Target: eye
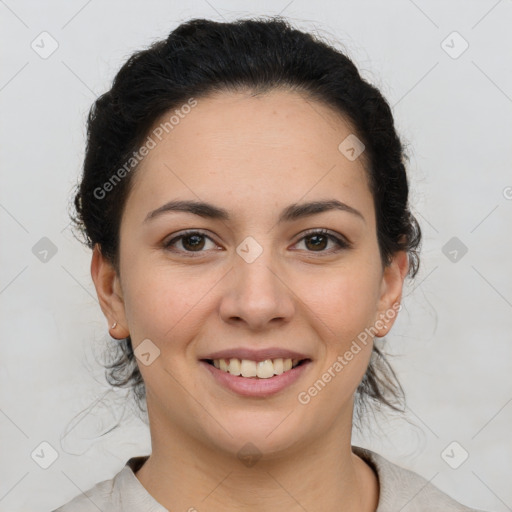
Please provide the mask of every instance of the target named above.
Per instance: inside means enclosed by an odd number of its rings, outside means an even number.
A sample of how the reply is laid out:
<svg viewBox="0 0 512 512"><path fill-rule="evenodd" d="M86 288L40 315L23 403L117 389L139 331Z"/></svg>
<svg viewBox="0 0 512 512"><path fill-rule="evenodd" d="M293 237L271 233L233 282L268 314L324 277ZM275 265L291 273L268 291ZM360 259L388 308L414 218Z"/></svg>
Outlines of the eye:
<svg viewBox="0 0 512 512"><path fill-rule="evenodd" d="M326 229L309 230L297 243L304 241L307 252L315 252L328 253L337 252L343 249L347 249L352 246L346 239L332 234ZM216 248L217 246L210 237L200 231L194 230L184 232L163 243L163 247L173 252L184 252L191 256L195 253L206 252L202 249L208 249L207 244L208 240L214 246L210 248ZM326 251L325 248L332 241L335 245L334 249Z"/></svg>
<svg viewBox="0 0 512 512"><path fill-rule="evenodd" d="M207 245L205 240L209 240L216 247L211 238L199 231L191 230L192 231L187 231L163 243L164 248L176 252L184 252L188 253L199 252L205 252L201 250ZM178 242L181 247L177 251L173 248Z"/></svg>
<svg viewBox="0 0 512 512"><path fill-rule="evenodd" d="M309 230L298 242L305 241L305 245L309 252L325 252L329 253L333 252L337 252L343 249L348 249L351 244L345 239L334 235L324 228L319 230ZM335 244L335 250L324 251L330 240Z"/></svg>

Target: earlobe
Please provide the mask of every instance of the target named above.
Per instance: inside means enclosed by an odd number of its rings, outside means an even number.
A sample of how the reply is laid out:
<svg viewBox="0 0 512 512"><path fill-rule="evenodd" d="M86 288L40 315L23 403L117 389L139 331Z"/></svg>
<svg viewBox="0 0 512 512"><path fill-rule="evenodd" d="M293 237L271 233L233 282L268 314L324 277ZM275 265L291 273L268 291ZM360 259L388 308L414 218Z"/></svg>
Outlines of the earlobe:
<svg viewBox="0 0 512 512"><path fill-rule="evenodd" d="M111 337L118 339L126 338L129 334L126 321L124 303L118 275L111 262L106 259L101 252L99 244L94 246L91 264L91 275L94 283L100 306L107 320Z"/></svg>
<svg viewBox="0 0 512 512"><path fill-rule="evenodd" d="M390 330L401 308L400 301L401 303L403 284L408 272L409 265L408 256L405 251L399 251L394 254L390 263L384 269L382 280L381 293L375 324L376 336L381 337L385 336Z"/></svg>

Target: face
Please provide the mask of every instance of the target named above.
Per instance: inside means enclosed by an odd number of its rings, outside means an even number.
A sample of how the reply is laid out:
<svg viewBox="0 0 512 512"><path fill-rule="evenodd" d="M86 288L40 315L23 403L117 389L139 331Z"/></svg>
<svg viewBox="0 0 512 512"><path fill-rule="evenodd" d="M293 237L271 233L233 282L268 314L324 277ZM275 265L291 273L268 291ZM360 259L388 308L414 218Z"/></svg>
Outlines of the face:
<svg viewBox="0 0 512 512"><path fill-rule="evenodd" d="M405 253L398 253L389 266L383 267L377 241L375 212L362 157L350 161L337 147L354 130L330 108L289 91L275 91L261 95L223 93L197 99L197 105L149 152L135 173L120 226L120 271L118 276L96 249L93 257L92 272L102 308L110 323L117 320L116 338L130 335L145 383L150 421L166 431L233 454L250 441L263 453L278 453L321 438L330 430L350 431L354 393L366 371L372 351L372 335L383 336L393 324L407 266ZM184 211L169 202L204 202L213 207ZM307 208L307 204L326 202L323 207Z"/></svg>

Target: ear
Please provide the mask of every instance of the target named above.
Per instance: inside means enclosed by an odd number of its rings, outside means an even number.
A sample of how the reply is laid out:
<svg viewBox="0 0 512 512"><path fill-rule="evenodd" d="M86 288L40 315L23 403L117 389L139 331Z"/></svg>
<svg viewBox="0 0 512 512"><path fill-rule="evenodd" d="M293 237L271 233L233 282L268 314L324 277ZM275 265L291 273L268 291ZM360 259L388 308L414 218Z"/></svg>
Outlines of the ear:
<svg viewBox="0 0 512 512"><path fill-rule="evenodd" d="M403 284L408 271L409 265L408 254L404 251L398 251L393 255L390 263L384 267L381 285L381 290L375 322L376 337L384 337L390 330L395 321L401 307L400 304L402 296Z"/></svg>
<svg viewBox="0 0 512 512"><path fill-rule="evenodd" d="M116 271L110 261L105 258L101 251L99 244L94 246L91 264L91 275L94 283L101 308L108 322L108 326L110 334L113 338L119 339L126 338L129 334L126 320L124 302L120 281ZM117 322L116 327L112 329L113 322Z"/></svg>

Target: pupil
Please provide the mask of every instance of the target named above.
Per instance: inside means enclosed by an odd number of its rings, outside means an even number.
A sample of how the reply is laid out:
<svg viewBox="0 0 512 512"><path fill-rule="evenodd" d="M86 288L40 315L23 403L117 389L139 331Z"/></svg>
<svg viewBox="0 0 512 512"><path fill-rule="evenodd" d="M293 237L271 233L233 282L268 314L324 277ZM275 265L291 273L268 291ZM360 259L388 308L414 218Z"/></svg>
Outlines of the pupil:
<svg viewBox="0 0 512 512"><path fill-rule="evenodd" d="M316 238L317 242L319 238L324 240L324 242L325 244L326 239L327 238L323 235L312 235L307 239L310 241ZM319 244L318 243L316 243L312 246L318 248L319 246ZM324 243L323 245L321 242L320 245L323 247L320 248L324 248Z"/></svg>
<svg viewBox="0 0 512 512"><path fill-rule="evenodd" d="M191 235L184 238L184 243L186 240L186 244L185 242L184 245L192 247L193 249L202 248L204 244L204 238L200 235ZM188 241L192 240L195 239L195 242L190 243L189 245ZM199 243L197 243L198 241L199 239ZM202 240L202 245L201 243Z"/></svg>

